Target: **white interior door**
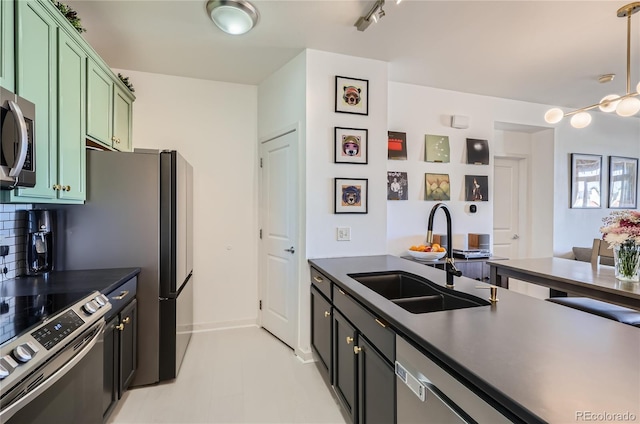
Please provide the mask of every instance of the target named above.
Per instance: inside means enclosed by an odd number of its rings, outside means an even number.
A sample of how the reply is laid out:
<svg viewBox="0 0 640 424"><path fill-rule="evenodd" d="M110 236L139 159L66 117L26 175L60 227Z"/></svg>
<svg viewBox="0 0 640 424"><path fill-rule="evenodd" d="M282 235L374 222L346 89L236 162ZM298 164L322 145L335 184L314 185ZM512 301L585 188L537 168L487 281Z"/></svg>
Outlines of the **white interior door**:
<svg viewBox="0 0 640 424"><path fill-rule="evenodd" d="M260 254L260 265L261 323L263 327L291 347L295 346L298 323L298 310L297 259L299 255L298 237L297 166L297 149L298 131L294 130L261 143L261 180L260 184L261 202L261 226L262 236Z"/></svg>
<svg viewBox="0 0 640 424"><path fill-rule="evenodd" d="M495 158L494 165L494 202L493 225L493 255L513 259L521 257L523 243L520 232L520 214L527 210L521 207L521 174L519 159Z"/></svg>

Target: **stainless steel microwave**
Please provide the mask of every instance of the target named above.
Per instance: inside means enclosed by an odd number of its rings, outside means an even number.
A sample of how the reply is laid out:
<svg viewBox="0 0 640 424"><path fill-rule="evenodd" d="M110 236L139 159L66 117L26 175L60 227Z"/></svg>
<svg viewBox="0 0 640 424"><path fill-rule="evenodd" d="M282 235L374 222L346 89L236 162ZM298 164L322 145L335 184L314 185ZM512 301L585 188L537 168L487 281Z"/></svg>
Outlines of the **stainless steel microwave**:
<svg viewBox="0 0 640 424"><path fill-rule="evenodd" d="M0 86L0 190L11 190L17 187L34 187L36 182L36 162L34 133L35 113L35 105Z"/></svg>

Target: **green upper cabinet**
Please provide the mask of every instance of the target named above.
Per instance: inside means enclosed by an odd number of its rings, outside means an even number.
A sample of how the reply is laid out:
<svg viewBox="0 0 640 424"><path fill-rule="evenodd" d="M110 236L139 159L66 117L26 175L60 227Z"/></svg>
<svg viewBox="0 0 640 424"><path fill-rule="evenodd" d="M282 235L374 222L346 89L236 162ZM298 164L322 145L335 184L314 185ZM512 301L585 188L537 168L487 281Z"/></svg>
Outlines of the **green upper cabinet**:
<svg viewBox="0 0 640 424"><path fill-rule="evenodd" d="M92 58L88 59L87 74L87 92L88 96L87 101L87 136L94 140L107 146L112 148L112 138L113 88L114 85L112 80Z"/></svg>
<svg viewBox="0 0 640 424"><path fill-rule="evenodd" d="M1 86L11 91L15 91L14 67L15 67L14 56L14 1L0 0L0 86Z"/></svg>
<svg viewBox="0 0 640 424"><path fill-rule="evenodd" d="M35 150L36 184L34 188L21 188L8 192L9 202L44 202L57 198L56 192L53 188L57 183L57 76L57 23L43 5L35 0L21 0L15 3L17 9L16 20L16 93L35 104L35 123L34 136Z"/></svg>
<svg viewBox="0 0 640 424"><path fill-rule="evenodd" d="M114 149L121 151L132 151L132 101L127 92L115 85L114 94L113 116L114 118L113 125Z"/></svg>
<svg viewBox="0 0 640 424"><path fill-rule="evenodd" d="M86 197L85 145L86 83L86 68L87 54L69 32L60 26L62 17L49 0L21 0L16 3L16 82L17 94L34 103L36 107L34 138L35 142L36 186L32 188L20 188L3 194L3 201L17 203L82 203Z"/></svg>
<svg viewBox="0 0 640 424"><path fill-rule="evenodd" d="M83 49L61 29L59 29L58 48L58 183L58 198L71 201L84 201L86 197L85 183L86 179L86 152L84 138L85 132L86 66L87 56Z"/></svg>
<svg viewBox="0 0 640 424"><path fill-rule="evenodd" d="M111 149L122 151L132 151L131 137L132 129L132 105L134 98L129 91L120 87L120 83L114 78L112 73L108 73L93 59L89 58L87 67L88 79L87 137Z"/></svg>

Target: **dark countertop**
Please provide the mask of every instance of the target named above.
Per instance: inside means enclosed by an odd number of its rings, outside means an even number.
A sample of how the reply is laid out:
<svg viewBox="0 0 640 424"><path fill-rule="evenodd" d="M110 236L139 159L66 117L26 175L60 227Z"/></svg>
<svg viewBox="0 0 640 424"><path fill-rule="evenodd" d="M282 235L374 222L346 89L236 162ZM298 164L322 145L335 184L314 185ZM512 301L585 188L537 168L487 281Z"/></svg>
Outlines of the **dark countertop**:
<svg viewBox="0 0 640 424"><path fill-rule="evenodd" d="M350 278L347 274L368 272L403 271L419 275L444 287L445 271L396 257L387 255L308 260L311 264L394 328L402 336L412 341L452 370L460 377L526 422L576 423L578 413L584 411L595 413L635 413L635 422L640 422L640 329L503 289L498 289L499 302L494 305L422 314L412 314ZM455 289L484 298L489 298L489 290L475 288L487 284L461 277L455 279Z"/></svg>
<svg viewBox="0 0 640 424"><path fill-rule="evenodd" d="M112 269L80 270L66 271L53 271L43 276L25 276L0 282L1 295L9 297L13 296L88 291L97 290L106 295L139 273L141 268L114 268Z"/></svg>

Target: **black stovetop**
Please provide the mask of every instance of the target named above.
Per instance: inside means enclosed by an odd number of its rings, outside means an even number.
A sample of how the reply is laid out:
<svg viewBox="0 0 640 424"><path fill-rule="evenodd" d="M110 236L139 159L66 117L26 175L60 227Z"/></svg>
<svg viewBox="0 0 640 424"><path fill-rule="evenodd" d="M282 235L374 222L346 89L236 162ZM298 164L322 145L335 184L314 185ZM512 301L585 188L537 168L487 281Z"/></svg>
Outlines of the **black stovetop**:
<svg viewBox="0 0 640 424"><path fill-rule="evenodd" d="M62 311L87 296L92 291L84 291L65 293L53 293L37 294L14 296L2 296L2 290L0 287L0 345L1 345L26 332L31 328L43 322L46 318L54 315Z"/></svg>

